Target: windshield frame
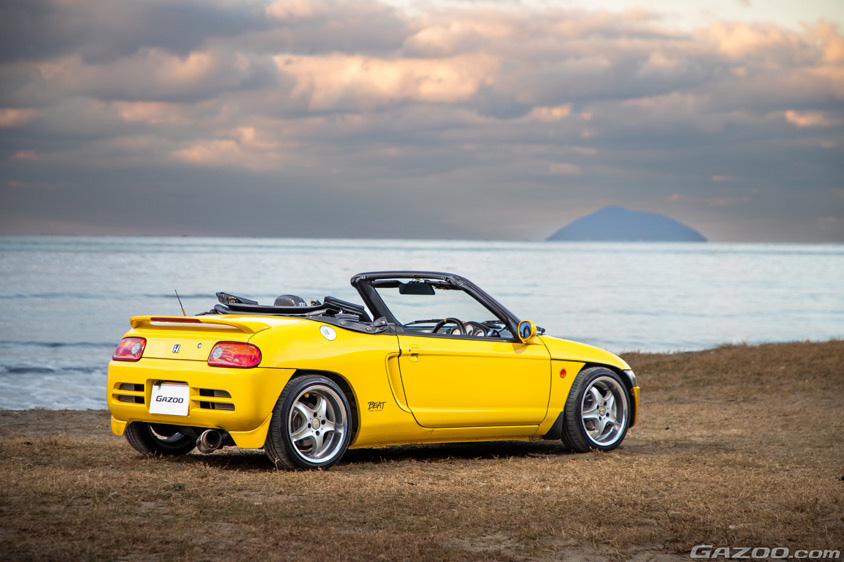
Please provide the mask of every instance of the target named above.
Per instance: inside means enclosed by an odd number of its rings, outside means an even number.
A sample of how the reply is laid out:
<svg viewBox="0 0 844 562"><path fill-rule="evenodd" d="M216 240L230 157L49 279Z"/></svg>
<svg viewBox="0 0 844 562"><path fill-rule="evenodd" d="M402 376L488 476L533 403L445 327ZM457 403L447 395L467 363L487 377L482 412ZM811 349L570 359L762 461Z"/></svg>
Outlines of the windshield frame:
<svg viewBox="0 0 844 562"><path fill-rule="evenodd" d="M416 271L386 271L378 272L360 273L351 278L351 283L357 290L375 318L382 317L396 326L396 331L403 332L402 323L398 321L372 285L373 281L384 280L412 280L433 281L439 284L445 282L453 289L462 290L488 310L495 317L502 321L513 336L513 341L517 339L519 319L496 300L469 280L454 274L438 272Z"/></svg>

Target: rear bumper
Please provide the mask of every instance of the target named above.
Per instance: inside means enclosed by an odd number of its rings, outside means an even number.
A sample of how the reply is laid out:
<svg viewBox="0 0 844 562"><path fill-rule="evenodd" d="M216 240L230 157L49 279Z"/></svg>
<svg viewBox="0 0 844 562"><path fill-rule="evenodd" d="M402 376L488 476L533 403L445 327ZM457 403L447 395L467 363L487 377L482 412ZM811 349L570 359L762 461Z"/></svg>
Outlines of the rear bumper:
<svg viewBox="0 0 844 562"><path fill-rule="evenodd" d="M144 358L137 362L110 362L108 370L107 399L112 418L112 433L122 435L127 424L136 421L198 427L223 429L230 434L238 446L248 448L262 448L273 409L282 390L294 373L295 369L260 368L244 369L209 367L205 362L195 361ZM187 416L174 416L149 413L149 403L153 384L158 381L182 382L189 386L189 410Z"/></svg>

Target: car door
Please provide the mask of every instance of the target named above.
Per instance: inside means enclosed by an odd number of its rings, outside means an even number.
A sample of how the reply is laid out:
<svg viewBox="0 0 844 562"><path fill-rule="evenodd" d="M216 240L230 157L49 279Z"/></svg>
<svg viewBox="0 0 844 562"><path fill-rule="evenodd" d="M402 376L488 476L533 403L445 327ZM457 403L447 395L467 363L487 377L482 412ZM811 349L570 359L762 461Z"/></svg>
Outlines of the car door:
<svg viewBox="0 0 844 562"><path fill-rule="evenodd" d="M536 425L546 417L550 388L550 356L545 346L539 341L529 344L492 338L449 337L437 335L415 335L399 334L400 350L399 362L401 376L408 405L418 423L425 427L468 427L514 425Z"/></svg>

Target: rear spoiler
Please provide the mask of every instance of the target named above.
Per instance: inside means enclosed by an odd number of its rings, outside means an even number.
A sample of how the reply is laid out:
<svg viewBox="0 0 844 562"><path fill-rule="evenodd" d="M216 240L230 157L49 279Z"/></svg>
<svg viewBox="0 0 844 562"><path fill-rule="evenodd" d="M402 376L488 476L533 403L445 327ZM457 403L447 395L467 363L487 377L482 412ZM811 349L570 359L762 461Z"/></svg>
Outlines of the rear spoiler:
<svg viewBox="0 0 844 562"><path fill-rule="evenodd" d="M259 320L245 319L233 319L217 316L187 317L180 316L137 316L130 319L131 328L138 329L172 328L179 329L210 329L224 327L237 330L244 333L256 333L271 327L268 323Z"/></svg>

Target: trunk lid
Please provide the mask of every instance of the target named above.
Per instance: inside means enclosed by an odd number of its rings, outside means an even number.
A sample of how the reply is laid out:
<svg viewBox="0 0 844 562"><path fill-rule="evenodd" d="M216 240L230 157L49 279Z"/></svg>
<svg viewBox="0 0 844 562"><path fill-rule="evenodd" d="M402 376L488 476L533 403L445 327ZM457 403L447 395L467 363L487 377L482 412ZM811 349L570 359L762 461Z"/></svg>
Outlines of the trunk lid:
<svg viewBox="0 0 844 562"><path fill-rule="evenodd" d="M271 326L257 319L237 317L232 318L222 317L158 317L142 316L131 318L133 330L131 335L145 338L147 343L143 354L144 358L200 361L205 362L214 345L220 341L247 342L256 333Z"/></svg>

